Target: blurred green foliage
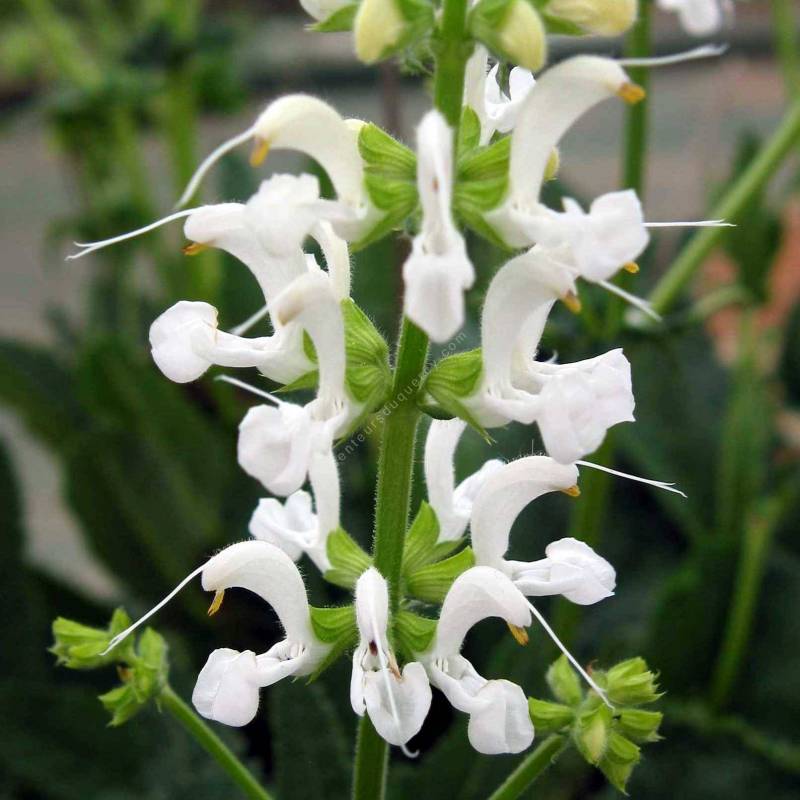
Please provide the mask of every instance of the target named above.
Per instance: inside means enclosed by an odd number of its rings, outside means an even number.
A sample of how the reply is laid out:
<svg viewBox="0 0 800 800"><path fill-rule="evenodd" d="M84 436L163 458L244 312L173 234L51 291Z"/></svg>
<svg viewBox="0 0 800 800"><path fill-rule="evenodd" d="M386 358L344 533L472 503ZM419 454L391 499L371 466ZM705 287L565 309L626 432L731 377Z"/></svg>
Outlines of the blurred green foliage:
<svg viewBox="0 0 800 800"><path fill-rule="evenodd" d="M759 196L725 242L745 298L735 365L722 366L699 316L688 306L655 333L625 332L619 337L634 367L638 422L615 435L618 467L679 483L690 499L614 481L599 546L621 575L617 596L580 620L574 643L579 656L609 664L640 652L661 675L664 740L648 749L628 788L633 796L651 798L796 798L800 790L800 747L796 742L800 686L792 656L800 650L800 622L792 611L800 601L800 475L797 443L786 440L780 420L800 420L800 305L774 342L756 325L757 310L772 300L769 280L781 235L780 204ZM225 320L242 320L260 306L256 286L247 273L213 252L186 263L159 233L98 255L81 321L58 317L50 348L0 340L0 398L59 462L66 499L88 547L111 574L132 613L148 608L216 548L242 537L259 490L235 465L235 429L248 400L208 378L188 387L172 385L157 373L146 354L147 325L161 309L184 296L214 302ZM0 65L35 80L61 155L78 188L74 217L54 224L52 237L91 239L151 221L159 208L142 161L142 136L158 136L167 147L176 191L196 162L199 113L232 111L244 95L225 26L203 14L199 3L173 1L52 3L26 0L3 14ZM13 618L0 625L0 796L20 800L229 798L232 786L194 742L151 707L121 729L109 730L97 696L107 688L101 676L56 671L46 651L50 622L59 614L101 625L110 611L33 567L25 559L20 489L7 453L0 449L0 574ZM263 712L245 731L220 730L226 742L264 771L280 800L346 797L355 720L347 700L348 670L344 659L312 685L280 684L263 693ZM469 749L464 720L435 696L433 714L416 744L422 754L416 763L396 757L389 794L399 800L424 792L425 800L485 798L517 763L513 757L481 757ZM260 651L277 637L277 622L258 600L234 595L212 625L206 617L198 588L188 588L158 619L170 646L173 685L186 694L211 648L226 644ZM509 677L540 697L554 649L542 633L523 651L501 626L486 624L470 635L466 653L484 675ZM384 239L359 254L354 273L354 295L385 334L395 320L395 246ZM345 527L366 545L371 527L374 468L370 440L344 462ZM586 501L543 497L519 522L512 557L530 558L569 527L568 512ZM567 362L596 352L603 335L591 322L604 314L606 298L588 289L585 318L557 315L545 344ZM574 754L568 754L536 786L540 798L608 798L614 791ZM220 168L220 195L246 197L255 179L234 156ZM472 243L479 274L473 313L499 256L483 242ZM496 435L503 454L512 458L537 446L520 427ZM474 436L462 448L465 473L488 457L486 445ZM340 599L313 572L307 569L313 604ZM753 155L758 143L748 138L734 158L733 174ZM478 330L474 312L460 349L477 346ZM152 288L143 293L141 274L150 276Z"/></svg>

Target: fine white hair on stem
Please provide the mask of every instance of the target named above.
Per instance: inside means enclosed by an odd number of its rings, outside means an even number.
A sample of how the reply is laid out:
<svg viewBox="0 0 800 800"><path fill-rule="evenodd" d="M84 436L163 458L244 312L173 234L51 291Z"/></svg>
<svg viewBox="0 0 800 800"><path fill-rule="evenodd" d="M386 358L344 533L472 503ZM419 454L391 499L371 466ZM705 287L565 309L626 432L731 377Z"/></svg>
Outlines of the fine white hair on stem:
<svg viewBox="0 0 800 800"><path fill-rule="evenodd" d="M601 471L620 477L656 487L679 495L687 499L687 495L684 492L676 488L674 483L667 482L644 478L623 472L601 465L586 461L575 461L576 465L589 467Z"/></svg>
<svg viewBox="0 0 800 800"><path fill-rule="evenodd" d="M399 734L402 728L398 711L389 676L389 671L388 664L379 633L379 628L374 603L370 603L370 621L373 627L373 640L375 642L384 682L386 689L392 715L398 728ZM403 753L410 758L417 758L418 752L411 752L403 742L400 746Z"/></svg>
<svg viewBox="0 0 800 800"><path fill-rule="evenodd" d="M220 375L215 378L216 380L228 383L251 393L269 400L277 406L282 404L284 401L269 393L240 380L227 375Z"/></svg>
<svg viewBox="0 0 800 800"><path fill-rule="evenodd" d="M267 304L253 314L240 324L229 331L232 335L241 336L249 330L269 313L269 305Z"/></svg>
<svg viewBox="0 0 800 800"><path fill-rule="evenodd" d="M240 145L252 138L254 134L254 128L250 128L242 133L241 133L224 142L212 151L203 161L196 170L183 193L174 208L178 209L185 205L195 193L203 179L212 166L223 156Z"/></svg>
<svg viewBox="0 0 800 800"><path fill-rule="evenodd" d="M635 58L623 58L615 60L622 66L629 67L650 67L667 66L701 59L722 56L728 49L728 44L707 44L683 52L657 57Z"/></svg>
<svg viewBox="0 0 800 800"><path fill-rule="evenodd" d="M176 212L138 229L101 241L86 243L74 242L75 246L82 248L81 252L67 256L67 260L75 260L95 251L120 242L139 236L178 219L188 216L199 209L187 209Z"/></svg>
<svg viewBox="0 0 800 800"><path fill-rule="evenodd" d="M187 585L191 580L201 573L205 565L202 565L193 571L185 578L166 596L158 603L135 622L123 631L112 638L108 646L100 655L105 655L109 652L126 638L143 623L156 613Z"/></svg>
<svg viewBox="0 0 800 800"><path fill-rule="evenodd" d="M688 227L736 227L735 223L730 223L721 219L715 220L682 221L660 222L648 222L644 223L645 227L650 228Z"/></svg>
<svg viewBox="0 0 800 800"><path fill-rule="evenodd" d="M654 310L648 301L635 295L608 281L603 280L597 283L611 293L616 295L654 320L658 322L662 320L661 316Z"/></svg>
<svg viewBox="0 0 800 800"><path fill-rule="evenodd" d="M587 672L583 668L577 660L560 640L556 634L533 604L528 601L529 608L538 621L557 646L581 675L588 684L608 707L613 710L615 708L608 699L604 690L600 688Z"/></svg>

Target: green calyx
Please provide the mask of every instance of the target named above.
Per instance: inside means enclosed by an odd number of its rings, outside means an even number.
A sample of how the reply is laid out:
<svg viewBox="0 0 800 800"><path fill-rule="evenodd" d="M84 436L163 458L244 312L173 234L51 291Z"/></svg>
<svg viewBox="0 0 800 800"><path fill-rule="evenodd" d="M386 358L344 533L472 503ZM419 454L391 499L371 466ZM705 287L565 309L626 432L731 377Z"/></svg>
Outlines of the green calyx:
<svg viewBox="0 0 800 800"><path fill-rule="evenodd" d="M312 628L316 637L321 641L332 646L327 655L308 678L308 683L313 682L345 653L354 646L358 638L354 605L349 605L342 607L311 607L310 612Z"/></svg>
<svg viewBox="0 0 800 800"><path fill-rule="evenodd" d="M406 610L401 610L394 616L394 638L404 659L410 661L415 660L418 654L425 652L432 646L436 630L437 621L416 614Z"/></svg>
<svg viewBox="0 0 800 800"><path fill-rule="evenodd" d="M339 528L328 535L326 547L327 555L332 567L323 575L328 582L346 589L353 589L358 579L372 564L372 559L343 529Z"/></svg>
<svg viewBox="0 0 800 800"><path fill-rule="evenodd" d="M95 628L61 617L57 618L52 625L54 643L50 650L57 658L57 663L70 669L89 670L120 662L127 662L136 656L133 650L133 640L129 639L109 654L103 655L113 637L125 630L132 622L122 607L113 612L109 625L106 629Z"/></svg>
<svg viewBox="0 0 800 800"><path fill-rule="evenodd" d="M630 659L614 666L606 672L595 670L592 676L599 686L605 690L614 708L609 708L594 691L584 694L580 678L563 656L552 664L547 673L547 682L559 703L529 697L529 710L532 721L539 732L561 733L570 736L574 745L587 762L597 767L618 790L624 793L631 774L641 758L641 745L658 741L661 737L657 734L664 716L659 712L641 709L636 706L653 702L661 696L657 691L655 677L642 658ZM614 698L610 688L614 687Z"/></svg>

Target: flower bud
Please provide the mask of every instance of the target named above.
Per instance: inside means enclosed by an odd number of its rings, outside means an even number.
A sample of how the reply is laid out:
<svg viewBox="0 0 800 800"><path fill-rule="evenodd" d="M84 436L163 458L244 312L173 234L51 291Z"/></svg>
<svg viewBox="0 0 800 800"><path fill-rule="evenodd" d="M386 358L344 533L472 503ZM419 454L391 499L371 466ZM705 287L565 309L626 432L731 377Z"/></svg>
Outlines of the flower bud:
<svg viewBox="0 0 800 800"><path fill-rule="evenodd" d="M616 36L625 32L635 23L637 16L637 0L551 0L544 9L547 15L576 25L585 32L605 36Z"/></svg>
<svg viewBox="0 0 800 800"><path fill-rule="evenodd" d="M587 761L594 765L598 765L606 754L613 719L611 710L602 703L590 710L582 712L577 719L573 731L573 738L577 748Z"/></svg>
<svg viewBox="0 0 800 800"><path fill-rule="evenodd" d="M531 71L538 71L546 63L547 51L546 32L539 14L527 0L480 0L470 13L468 25L473 36L498 55Z"/></svg>
<svg viewBox="0 0 800 800"><path fill-rule="evenodd" d="M554 696L561 702L570 706L574 706L580 703L583 698L579 677L570 665L566 657L562 656L551 665L546 674L546 680Z"/></svg>
<svg viewBox="0 0 800 800"><path fill-rule="evenodd" d="M644 659L637 657L622 662L611 668L606 675L606 689L608 696L612 703L623 705L641 705L655 702L661 695L658 691L655 674L649 671Z"/></svg>
<svg viewBox="0 0 800 800"><path fill-rule="evenodd" d="M423 0L362 0L354 19L355 48L357 57L366 64L372 64L387 57L401 49L422 33L433 27L433 11L431 5Z"/></svg>
<svg viewBox="0 0 800 800"><path fill-rule="evenodd" d="M59 664L71 669L93 669L122 661L127 663L132 653L133 641L129 639L125 647L121 647L105 655L101 654L107 649L112 638L130 625L131 620L123 609L119 608L113 613L108 629L94 628L60 617L53 622L52 629L54 643L50 650L57 658Z"/></svg>
<svg viewBox="0 0 800 800"><path fill-rule="evenodd" d="M663 717L663 713L633 708L623 708L617 721L617 726L620 732L633 741L639 743L654 742L660 740L658 733Z"/></svg>
<svg viewBox="0 0 800 800"><path fill-rule="evenodd" d="M574 712L570 707L564 705L541 700L534 698L528 698L529 713L535 729L539 734L559 731L573 722Z"/></svg>

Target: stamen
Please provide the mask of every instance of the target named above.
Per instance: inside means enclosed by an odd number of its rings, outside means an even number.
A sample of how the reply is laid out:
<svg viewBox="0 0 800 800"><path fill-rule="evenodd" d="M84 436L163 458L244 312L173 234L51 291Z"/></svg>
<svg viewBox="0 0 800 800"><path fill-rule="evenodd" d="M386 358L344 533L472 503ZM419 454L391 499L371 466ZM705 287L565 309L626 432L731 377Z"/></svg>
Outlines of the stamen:
<svg viewBox="0 0 800 800"><path fill-rule="evenodd" d="M264 398L272 402L277 406L281 405L283 401L271 394L248 384L235 378L225 375L219 375L214 379L217 380L222 381L238 387L253 394Z"/></svg>
<svg viewBox="0 0 800 800"><path fill-rule="evenodd" d="M514 639L522 646L526 646L529 642L529 636L527 631L524 627L520 627L507 622L507 625Z"/></svg>
<svg viewBox="0 0 800 800"><path fill-rule="evenodd" d="M205 565L197 568L184 579L165 597L156 605L134 623L123 631L113 637L108 646L100 655L106 655L144 622L156 613L174 597L183 588L194 578L201 573Z"/></svg>
<svg viewBox="0 0 800 800"><path fill-rule="evenodd" d="M571 497L576 498L581 495L581 490L577 484L570 487L559 490L563 493Z"/></svg>
<svg viewBox="0 0 800 800"><path fill-rule="evenodd" d="M389 701L391 712L400 733L401 727L400 719L389 676L389 668L384 650L382 645L374 604L370 602L369 606L370 618L373 628L373 642L377 645L378 657ZM411 752L404 743L400 746L403 753L410 758L415 758L420 754L417 752Z"/></svg>
<svg viewBox="0 0 800 800"><path fill-rule="evenodd" d="M90 243L74 243L77 247L84 248L81 252L67 256L65 260L75 260L95 251L106 247L138 236L151 231L175 220L188 216L199 209L188 209L171 214L146 226L124 234L104 240Z"/></svg>
<svg viewBox="0 0 800 800"><path fill-rule="evenodd" d="M182 195L176 204L174 208L180 208L186 204L195 193L205 175L214 164L223 156L236 147L252 138L254 132L254 128L250 128L244 132L233 137L220 145L206 157L194 173Z"/></svg>
<svg viewBox="0 0 800 800"><path fill-rule="evenodd" d="M663 222L648 222L644 223L644 227L649 228L690 227L736 227L735 223L730 223L721 219L716 220L683 221Z"/></svg>
<svg viewBox="0 0 800 800"><path fill-rule="evenodd" d="M635 295L608 281L599 281L598 284L608 291L618 296L623 299L628 303L656 321L660 322L662 318L652 307L649 302Z"/></svg>
<svg viewBox="0 0 800 800"><path fill-rule="evenodd" d="M635 262L631 261L624 264L622 268L627 272L631 274L637 274L641 271L639 265Z"/></svg>
<svg viewBox="0 0 800 800"><path fill-rule="evenodd" d="M676 488L674 483L671 483L644 478L636 476L594 463L585 461L577 461L574 463L580 466L585 466L614 475L659 488L679 495L687 499L687 495L684 492Z"/></svg>
<svg viewBox="0 0 800 800"><path fill-rule="evenodd" d="M707 44L679 53L659 57L637 58L623 58L615 60L622 66L631 67L651 67L666 66L711 57L718 57L727 51L728 44L719 45Z"/></svg>
<svg viewBox="0 0 800 800"><path fill-rule="evenodd" d="M253 149L249 158L250 165L255 168L261 165L266 159L269 153L270 147L269 140L256 138Z"/></svg>
<svg viewBox="0 0 800 800"><path fill-rule="evenodd" d="M239 325L230 330L231 335L241 336L245 333L269 313L269 306L265 305L260 310L256 312Z"/></svg>
<svg viewBox="0 0 800 800"><path fill-rule="evenodd" d="M192 242L182 248L183 254L189 256L193 256L205 251L209 249L210 245L198 242Z"/></svg>
<svg viewBox="0 0 800 800"><path fill-rule="evenodd" d="M578 296L574 292L570 291L560 298L562 301L571 312L578 315L582 309L582 305Z"/></svg>
<svg viewBox="0 0 800 800"><path fill-rule="evenodd" d="M645 99L646 95L645 89L637 84L630 82L626 82L619 87L616 93L626 103L633 105L638 103Z"/></svg>
<svg viewBox="0 0 800 800"><path fill-rule="evenodd" d="M224 599L225 593L225 589L216 590L215 595L209 608L207 612L208 616L214 616L220 609L222 605Z"/></svg>
<svg viewBox="0 0 800 800"><path fill-rule="evenodd" d="M554 642L581 675L588 684L598 695L605 704L613 710L614 706L609 701L604 690L600 688L587 672L583 668L562 642L560 640L541 614L529 601L528 606L533 614Z"/></svg>

